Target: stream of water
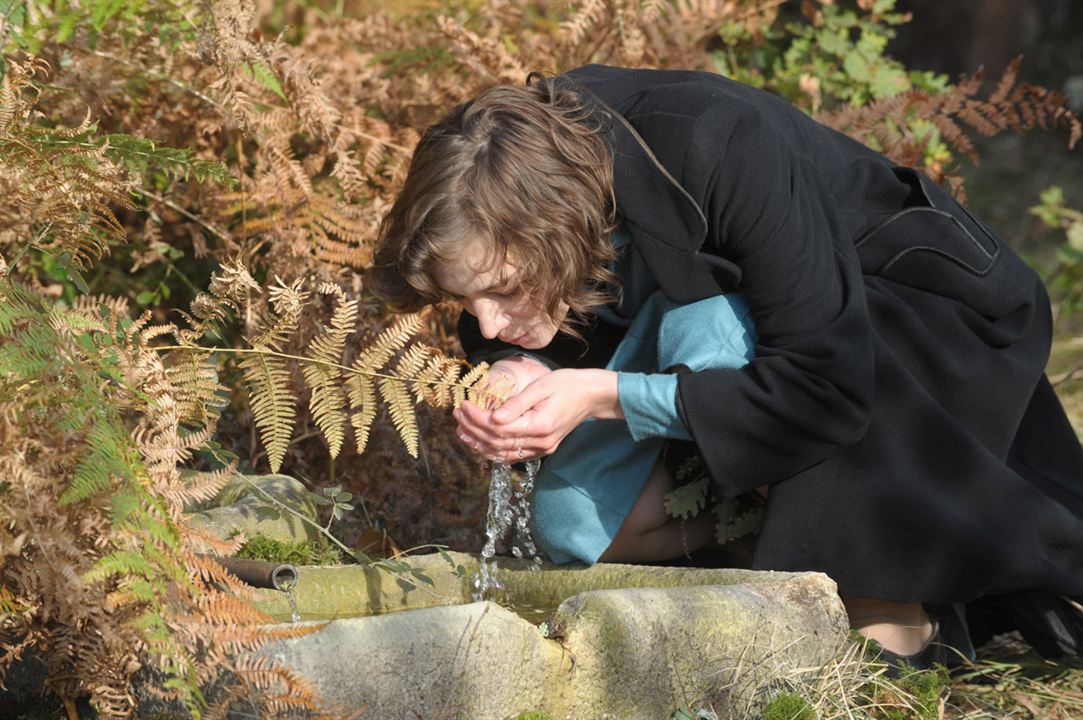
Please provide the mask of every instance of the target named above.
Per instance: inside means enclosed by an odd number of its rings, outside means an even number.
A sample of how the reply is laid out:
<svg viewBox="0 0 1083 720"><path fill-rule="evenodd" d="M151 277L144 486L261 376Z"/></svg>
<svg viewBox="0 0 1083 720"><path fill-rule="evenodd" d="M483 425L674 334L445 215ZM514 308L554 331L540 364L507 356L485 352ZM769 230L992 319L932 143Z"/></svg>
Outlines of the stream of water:
<svg viewBox="0 0 1083 720"><path fill-rule="evenodd" d="M511 554L517 558L526 557L532 561L531 570L538 570L542 561L538 553L529 528L531 496L536 476L541 464L541 460L531 460L525 463L526 473L518 484L514 483L510 466L493 462L486 525L486 542L481 553L479 570L473 577L473 600L478 601L489 598L504 588L496 576L497 563L494 558L497 540L502 539L508 544Z"/></svg>

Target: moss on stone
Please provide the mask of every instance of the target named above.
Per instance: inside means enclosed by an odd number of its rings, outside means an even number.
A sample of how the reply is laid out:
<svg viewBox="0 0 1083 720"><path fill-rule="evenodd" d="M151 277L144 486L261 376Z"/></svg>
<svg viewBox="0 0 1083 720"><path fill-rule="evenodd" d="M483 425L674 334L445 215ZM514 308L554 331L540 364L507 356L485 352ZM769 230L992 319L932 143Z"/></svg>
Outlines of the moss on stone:
<svg viewBox="0 0 1083 720"><path fill-rule="evenodd" d="M237 557L298 565L333 565L342 562L341 552L321 537L314 541L285 542L257 534L242 546L236 554Z"/></svg>

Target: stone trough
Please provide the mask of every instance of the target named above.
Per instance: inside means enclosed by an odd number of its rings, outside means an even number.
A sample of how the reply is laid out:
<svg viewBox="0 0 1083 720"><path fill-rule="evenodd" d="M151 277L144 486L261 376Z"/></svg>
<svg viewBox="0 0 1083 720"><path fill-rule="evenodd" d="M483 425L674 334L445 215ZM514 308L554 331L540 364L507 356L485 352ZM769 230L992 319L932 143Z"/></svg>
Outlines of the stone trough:
<svg viewBox="0 0 1083 720"><path fill-rule="evenodd" d="M497 577L505 587L498 602L473 602L471 578L478 569L478 558L464 553L409 557L411 567L432 579L433 584L409 583L381 570L356 566L299 567L292 595L301 620L327 623L318 633L268 646L264 651L310 679L327 700L368 717L468 718L502 720L535 710L554 718L670 718L678 708L711 710L719 717L751 717L766 699L804 674L816 675L837 653L847 636L847 618L832 581L824 575L606 564L589 567L544 567L532 572L527 561L500 559ZM226 488L224 507L206 509L192 520L223 535L238 528L288 541L311 537L264 504L262 493L250 491L252 482L308 513L302 486L286 476L267 476ZM260 606L278 620L289 621L294 609L282 591L262 590Z"/></svg>
<svg viewBox="0 0 1083 720"><path fill-rule="evenodd" d="M363 717L471 718L500 720L539 710L554 718L670 718L678 708L711 709L720 717L751 717L762 702L802 674L817 674L846 639L847 621L833 582L823 575L616 565L572 569L545 567L532 572L523 561L502 561L498 576L508 590L503 604L470 601L469 577L459 577L439 555L410 559L410 564L433 578L435 586L404 590L390 576L354 567L299 568L295 597L302 617L336 618L315 634L274 644L263 651L310 678L326 699L349 709L367 708ZM282 593L266 590L264 608L279 617L289 617L290 609ZM453 553L450 557L470 574L478 567L475 557Z"/></svg>

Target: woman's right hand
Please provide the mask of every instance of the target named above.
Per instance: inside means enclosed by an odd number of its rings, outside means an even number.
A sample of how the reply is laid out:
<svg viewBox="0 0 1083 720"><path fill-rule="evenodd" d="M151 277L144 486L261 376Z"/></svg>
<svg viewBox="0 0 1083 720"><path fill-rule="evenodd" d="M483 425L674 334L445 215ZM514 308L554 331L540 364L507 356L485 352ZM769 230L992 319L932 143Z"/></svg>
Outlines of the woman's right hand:
<svg viewBox="0 0 1083 720"><path fill-rule="evenodd" d="M553 372L550 368L543 363L527 356L517 355L496 361L489 367L487 382L488 386L496 389L505 397L510 397L522 391L536 379ZM477 452L484 452L481 439L460 421L456 432L463 442Z"/></svg>
<svg viewBox="0 0 1083 720"><path fill-rule="evenodd" d="M527 356L517 355L500 360L492 364L488 372L488 382L490 386L503 387L507 392L508 397L516 394L525 388L536 379L551 372L550 368L541 362Z"/></svg>

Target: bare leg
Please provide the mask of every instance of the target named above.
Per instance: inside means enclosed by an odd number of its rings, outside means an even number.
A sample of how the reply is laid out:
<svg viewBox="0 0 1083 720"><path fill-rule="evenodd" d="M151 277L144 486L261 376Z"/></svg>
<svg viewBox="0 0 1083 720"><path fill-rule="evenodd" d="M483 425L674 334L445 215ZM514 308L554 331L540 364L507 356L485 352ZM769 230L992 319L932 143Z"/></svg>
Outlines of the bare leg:
<svg viewBox="0 0 1083 720"><path fill-rule="evenodd" d="M884 648L899 655L911 655L918 652L924 648L933 635L933 626L929 617L920 603L904 603L843 595L841 597L849 615L851 627L867 638L874 640Z"/></svg>
<svg viewBox="0 0 1083 720"><path fill-rule="evenodd" d="M599 558L600 562L656 562L672 559L703 546L712 539L714 530L714 518L705 508L692 518L683 521L667 515L664 508L664 496L674 488L674 483L660 458L654 465L640 495L611 544Z"/></svg>

